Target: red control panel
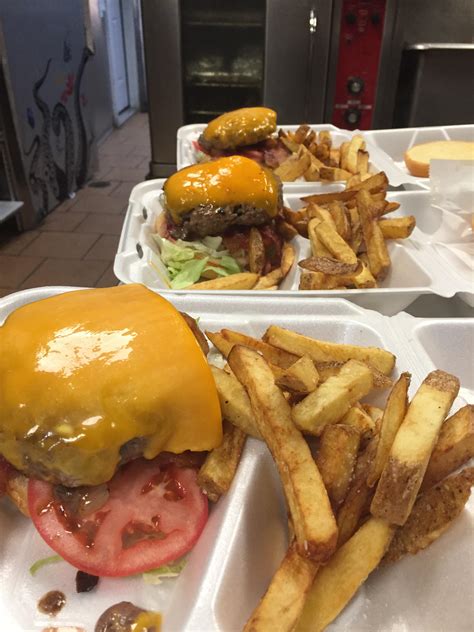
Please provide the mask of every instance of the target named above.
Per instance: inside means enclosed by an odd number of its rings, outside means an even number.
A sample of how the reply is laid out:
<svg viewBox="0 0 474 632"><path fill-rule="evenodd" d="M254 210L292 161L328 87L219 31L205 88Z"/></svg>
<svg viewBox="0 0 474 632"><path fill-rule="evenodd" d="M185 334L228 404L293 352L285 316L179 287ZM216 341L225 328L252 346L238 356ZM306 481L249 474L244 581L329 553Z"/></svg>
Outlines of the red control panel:
<svg viewBox="0 0 474 632"><path fill-rule="evenodd" d="M335 97L332 121L334 125L348 129L370 129L371 127L376 91L385 15L386 0L343 0L340 31Z"/></svg>

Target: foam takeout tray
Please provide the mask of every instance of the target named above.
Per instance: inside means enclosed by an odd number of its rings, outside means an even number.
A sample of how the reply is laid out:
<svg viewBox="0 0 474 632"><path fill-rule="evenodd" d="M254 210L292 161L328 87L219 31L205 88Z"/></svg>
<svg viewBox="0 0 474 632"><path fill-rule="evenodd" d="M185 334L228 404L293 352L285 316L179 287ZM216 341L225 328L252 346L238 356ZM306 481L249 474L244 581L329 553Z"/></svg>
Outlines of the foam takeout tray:
<svg viewBox="0 0 474 632"><path fill-rule="evenodd" d="M417 226L409 239L387 242L393 266L388 275L379 288L330 291L298 291L300 270L296 262L310 255L310 241L298 235L293 241L296 252L295 265L277 291L278 295L325 297L341 297L367 308L374 309L388 315L392 315L404 309L420 296L426 294L434 294L445 297L451 297L458 293L468 302L473 304L472 263L470 256L472 245L468 223L453 212L430 206L430 192L421 190L417 191L388 192L387 199L399 202L402 206L389 217L415 215ZM157 216L163 211L160 199L163 180L152 180L138 185L133 188L114 264L114 272L118 279L125 283L138 282L162 292L177 294L189 294L189 290L172 290L166 285L167 271L161 263L156 245L152 237ZM301 197L308 194L304 186L285 191L284 200L285 204L295 210L302 206ZM219 291L220 294L275 295L275 291ZM332 190L341 190L343 185L332 185Z"/></svg>
<svg viewBox="0 0 474 632"><path fill-rule="evenodd" d="M241 629L266 588L287 547L286 512L280 481L269 453L263 443L248 438L238 471L229 493L218 502L211 512L210 518L181 575L156 586L146 585L141 578L103 579L93 593L76 594L74 588L75 570L65 562L41 569L33 579L27 571L33 562L52 553L30 522L6 502L0 502L0 628L9 632L38 632L49 626L79 626L91 632L100 614L113 603L126 599L142 607L161 611L164 616L163 632L236 632ZM203 295L173 295L168 298L180 309L200 318L201 329L233 328L251 335L261 335L270 324L276 324L329 341L384 347L397 355L396 376L408 369L412 374L411 395L429 371L438 368L454 372L464 385L452 410L474 401L472 366L474 319L416 319L405 314L389 318L339 299L279 298L278 303L266 297L228 296L224 300L214 301ZM474 551L472 544L472 529L474 525L474 498L447 533L425 551L375 571L328 631L396 632L409 629L419 632L467 632L472 629L472 605L465 590L473 585ZM26 290L0 300L0 323L16 308L26 303L78 288L49 287ZM37 601L45 592L59 588L66 593L67 603L53 621L36 610ZM383 398L379 394L372 402L383 406Z"/></svg>
<svg viewBox="0 0 474 632"><path fill-rule="evenodd" d="M366 141L366 149L369 153L369 171L374 172L385 171L391 186L396 187L407 184L420 189L418 180L409 174L406 169L401 169L378 145L371 143L370 138L364 134ZM194 145L205 128L206 124L191 124L179 128L177 134L177 170L198 162L198 152ZM311 129L318 131L330 131L332 140L333 146L338 147L344 142L350 141L354 134L362 134L362 132L345 130L340 129L331 124L312 124ZM306 182L302 177L294 182L283 182L285 190L291 190L297 187L302 187L312 192L323 191L332 183L322 182ZM300 125L281 125L277 127L287 131L296 131Z"/></svg>

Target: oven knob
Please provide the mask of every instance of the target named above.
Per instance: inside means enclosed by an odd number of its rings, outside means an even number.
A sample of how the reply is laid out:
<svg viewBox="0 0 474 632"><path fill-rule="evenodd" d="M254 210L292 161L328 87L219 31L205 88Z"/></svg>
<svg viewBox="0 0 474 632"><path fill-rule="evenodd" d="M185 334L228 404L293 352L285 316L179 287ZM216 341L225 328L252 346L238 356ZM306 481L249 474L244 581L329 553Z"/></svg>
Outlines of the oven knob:
<svg viewBox="0 0 474 632"><path fill-rule="evenodd" d="M347 87L348 91L352 94L358 94L362 92L364 88L364 82L361 78L357 77L350 77L347 83Z"/></svg>
<svg viewBox="0 0 474 632"><path fill-rule="evenodd" d="M357 18L355 14L353 13L347 13L345 17L346 23L352 25L356 23Z"/></svg>
<svg viewBox="0 0 474 632"><path fill-rule="evenodd" d="M360 110L356 109L347 109L344 114L344 118L346 123L351 126L355 126L359 123L361 115L361 114Z"/></svg>

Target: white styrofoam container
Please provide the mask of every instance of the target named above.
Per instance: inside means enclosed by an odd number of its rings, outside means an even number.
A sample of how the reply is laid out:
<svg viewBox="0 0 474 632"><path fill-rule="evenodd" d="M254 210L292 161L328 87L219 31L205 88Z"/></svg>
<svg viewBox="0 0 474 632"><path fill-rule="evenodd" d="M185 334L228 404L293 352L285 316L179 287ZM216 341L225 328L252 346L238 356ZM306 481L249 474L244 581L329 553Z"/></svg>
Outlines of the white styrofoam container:
<svg viewBox="0 0 474 632"><path fill-rule="evenodd" d="M112 604L124 599L146 608L160 610L164 616L163 632L233 632L241 629L266 588L287 547L286 512L280 481L269 453L261 442L249 438L231 491L216 504L186 567L179 577L156 586L147 585L138 577L123 579L102 579L94 592L79 595L74 592L74 569L64 562L40 570L33 579L27 569L36 560L51 553L30 522L5 502L0 502L0 628L6 632L37 632L48 626L80 626L91 632L99 615ZM233 328L258 337L272 323L329 341L385 347L397 355L396 375L408 370L412 373L412 394L429 371L436 367L454 371L464 386L453 408L474 402L472 366L474 319L416 319L405 314L389 318L339 299L278 298L278 303L266 297L227 296L213 302L207 295L169 296L176 307L200 318L202 329ZM474 579L474 548L471 543L474 523L474 501L472 497L455 525L427 550L375 571L328 630L367 632L398 632L407 630L419 632L467 632L472 630L472 601L469 595ZM0 300L0 323L16 308L23 304L76 288L50 287L23 291ZM53 621L36 611L37 600L47 591L60 588L67 594L67 604ZM378 395L373 401L382 406L384 398Z"/></svg>
<svg viewBox="0 0 474 632"><path fill-rule="evenodd" d="M455 125L453 126L441 126L406 128L363 131L362 134L369 143L379 149L394 162L395 166L403 173L411 178L406 184L416 184L427 187L429 186L429 178L423 178L411 176L404 162L404 153L415 144L419 144L443 140L474 141L474 125Z"/></svg>
<svg viewBox="0 0 474 632"><path fill-rule="evenodd" d="M418 188L417 181L407 172L400 169L385 153L382 149L368 142L367 147L369 154L369 172L385 171L391 186L397 187L406 183ZM198 154L193 143L197 140L205 128L206 124L193 124L180 127L177 133L177 170L196 163ZM358 131L342 130L331 124L312 124L311 128L316 131L326 130L331 132L331 136L334 147L338 147L344 142L349 141L354 134L362 134ZM290 191L294 188L301 187L311 192L327 190L331 183L313 182L306 182L302 177L294 182L283 182L285 191ZM279 126L286 131L296 131L299 125L283 125Z"/></svg>
<svg viewBox="0 0 474 632"><path fill-rule="evenodd" d="M364 307L376 310L388 315L392 315L404 309L423 294L435 294L445 297L452 297L458 292L469 297L473 295L473 286L465 262L456 266L458 249L471 248L465 222L454 213L430 206L430 195L428 191L390 192L387 197L401 204L401 208L390 216L415 215L418 225L409 239L390 242L388 247L392 261L392 267L388 275L379 288L369 289L314 291L298 290L300 270L296 262L311 255L309 240L298 236L293 241L296 251L295 264L277 292L279 297L283 295L346 298ZM118 279L125 283L138 282L164 293L189 294L189 290L171 290L167 285L165 267L159 273L150 264L152 253L157 251L152 236L156 218L162 211L160 196L163 180L153 180L138 185L133 189L114 264L114 272ZM285 204L295 210L302 206L301 197L307 194L304 185L285 192ZM273 291L257 291L261 295L276 295ZM254 296L258 293L249 290L237 292ZM332 190L341 189L342 185L332 185ZM218 291L221 295L235 292Z"/></svg>

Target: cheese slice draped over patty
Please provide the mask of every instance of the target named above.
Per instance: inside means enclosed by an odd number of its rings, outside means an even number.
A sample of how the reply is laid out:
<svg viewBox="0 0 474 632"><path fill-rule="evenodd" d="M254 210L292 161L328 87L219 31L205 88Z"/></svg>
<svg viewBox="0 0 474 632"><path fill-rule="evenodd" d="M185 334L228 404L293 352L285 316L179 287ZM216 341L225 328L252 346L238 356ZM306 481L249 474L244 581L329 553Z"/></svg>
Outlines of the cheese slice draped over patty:
<svg viewBox="0 0 474 632"><path fill-rule="evenodd" d="M279 185L272 172L250 159L240 156L231 156L184 168L169 177L164 184L164 191L166 198L166 207L174 222L179 224L183 215L198 207L209 205L213 208L244 205L264 210L270 217L274 217L278 210Z"/></svg>
<svg viewBox="0 0 474 632"><path fill-rule="evenodd" d="M250 145L258 142L266 138L276 131L276 127L277 115L275 111L269 108L261 107L250 107L248 108L241 108L221 115L211 121L204 130L202 136L205 141L213 144L216 148L227 149L235 148L244 145Z"/></svg>
<svg viewBox="0 0 474 632"><path fill-rule="evenodd" d="M39 472L38 477L56 480L49 473L60 472L70 485L92 485L104 482L111 478L120 460L120 448L131 440L144 437L144 456L150 460L162 451L176 452L209 450L219 445L222 439L222 427L218 396L209 366L192 332L181 315L170 303L141 285L126 285L111 288L73 291L22 306L12 313L0 330L0 453L18 469Z"/></svg>

